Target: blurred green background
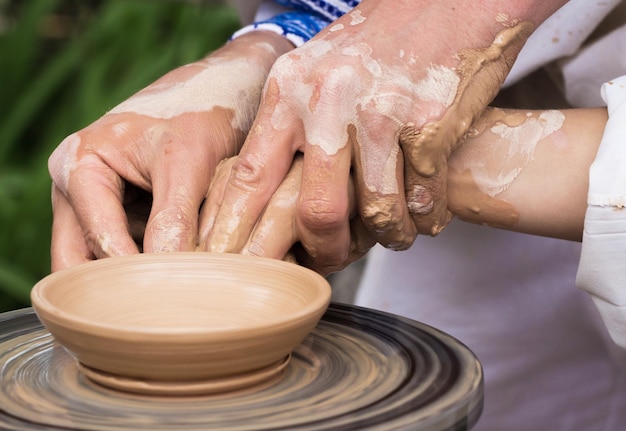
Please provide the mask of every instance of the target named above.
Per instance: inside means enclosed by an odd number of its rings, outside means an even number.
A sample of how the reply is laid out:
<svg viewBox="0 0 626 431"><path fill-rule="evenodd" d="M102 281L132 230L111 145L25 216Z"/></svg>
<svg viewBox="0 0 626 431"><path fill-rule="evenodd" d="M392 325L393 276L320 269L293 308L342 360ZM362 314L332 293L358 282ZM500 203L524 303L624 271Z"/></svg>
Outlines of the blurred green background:
<svg viewBox="0 0 626 431"><path fill-rule="evenodd" d="M235 11L223 3L212 1L121 0L0 0L0 312L30 305L28 293L35 282L49 273L50 263L49 253L51 220L50 189L51 183L47 169L47 157L64 137L92 122L114 106L174 67L196 60L222 45L239 26Z"/></svg>

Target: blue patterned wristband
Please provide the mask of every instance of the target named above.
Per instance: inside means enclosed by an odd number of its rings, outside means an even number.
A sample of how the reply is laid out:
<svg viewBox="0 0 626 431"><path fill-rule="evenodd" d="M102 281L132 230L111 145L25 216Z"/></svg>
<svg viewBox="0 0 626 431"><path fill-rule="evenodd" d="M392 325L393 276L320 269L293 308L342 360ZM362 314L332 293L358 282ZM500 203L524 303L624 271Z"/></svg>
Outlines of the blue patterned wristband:
<svg viewBox="0 0 626 431"><path fill-rule="evenodd" d="M285 37L297 46L301 45L310 39L329 24L331 21L319 16L301 12L287 12L262 21L256 22L250 25L246 26L234 33L231 39L234 39L244 34L257 30L262 30L271 31L279 34Z"/></svg>

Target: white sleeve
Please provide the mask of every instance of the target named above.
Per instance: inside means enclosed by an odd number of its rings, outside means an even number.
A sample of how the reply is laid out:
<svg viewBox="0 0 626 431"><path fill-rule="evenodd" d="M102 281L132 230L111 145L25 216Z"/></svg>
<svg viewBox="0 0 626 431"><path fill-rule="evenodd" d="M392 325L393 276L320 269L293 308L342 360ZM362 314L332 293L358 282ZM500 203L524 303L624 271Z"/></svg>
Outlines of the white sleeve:
<svg viewBox="0 0 626 431"><path fill-rule="evenodd" d="M597 155L590 169L589 178L588 208L586 213L581 256L577 277L577 286L591 295L613 340L621 349L626 349L626 166L626 75L602 85L602 97L607 104L609 116Z"/></svg>
<svg viewBox="0 0 626 431"><path fill-rule="evenodd" d="M519 54L503 86L512 85L520 79L552 61L569 56L577 52L583 43L599 24L622 0L608 0L593 3L588 0L570 0L538 27L529 38Z"/></svg>

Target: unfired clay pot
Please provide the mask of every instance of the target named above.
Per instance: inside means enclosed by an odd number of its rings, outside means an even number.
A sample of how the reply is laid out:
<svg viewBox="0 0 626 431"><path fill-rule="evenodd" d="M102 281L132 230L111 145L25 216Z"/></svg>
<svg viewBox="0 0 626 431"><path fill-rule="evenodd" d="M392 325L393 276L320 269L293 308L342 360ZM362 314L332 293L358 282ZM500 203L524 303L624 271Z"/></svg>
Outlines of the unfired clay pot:
<svg viewBox="0 0 626 431"><path fill-rule="evenodd" d="M273 375L286 365L290 352L313 330L329 304L331 287L322 276L308 269L283 261L231 254L196 253L142 254L98 260L51 274L35 285L31 294L32 304L39 318L59 343L75 356L86 376L106 385L138 392L177 392L181 384L192 392L207 392L252 384Z"/></svg>

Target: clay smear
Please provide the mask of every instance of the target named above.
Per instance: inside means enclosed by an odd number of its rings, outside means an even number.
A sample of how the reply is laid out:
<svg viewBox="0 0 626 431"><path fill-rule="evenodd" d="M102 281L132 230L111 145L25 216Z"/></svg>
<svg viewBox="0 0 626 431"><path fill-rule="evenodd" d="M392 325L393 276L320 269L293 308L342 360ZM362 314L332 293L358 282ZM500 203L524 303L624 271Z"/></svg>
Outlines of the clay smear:
<svg viewBox="0 0 626 431"><path fill-rule="evenodd" d="M284 131L301 120L307 144L318 146L326 155L334 155L348 144L348 125L357 125L357 141L362 150L361 154L380 154L385 142L389 150L384 156L374 159L363 156L359 161L363 168L365 184L369 191L386 194L398 194L396 174L397 151L392 151L394 136L402 126L413 121L423 122L452 103L454 99L460 79L454 70L441 66L433 66L428 69L423 79L414 83L410 78L410 58L403 62L390 64L374 58L371 46L366 43L352 43L340 51L344 59L339 66L329 67L325 64L323 73L314 73L319 67L319 59L331 53L336 53L341 40L314 40L308 43L306 48L283 58L274 70L279 95L278 100L271 113L271 126L276 131ZM415 118L415 100L426 102L426 109L422 111L420 118ZM308 104L300 105L289 102L293 100L307 100ZM364 127L373 121L380 123L382 127ZM310 72L302 79L304 71Z"/></svg>
<svg viewBox="0 0 626 431"><path fill-rule="evenodd" d="M366 19L366 17L362 16L361 12L360 10L356 10L350 13L351 20L350 25L353 26L363 23Z"/></svg>
<svg viewBox="0 0 626 431"><path fill-rule="evenodd" d="M534 158L535 149L539 142L560 129L564 121L564 114L557 110L549 110L537 115L532 113L522 114L504 115L493 123L490 127L478 135L481 139L469 145L463 145L450 157L449 166L459 172L468 171L473 177L480 191L489 196L494 197L506 190ZM470 137L468 144L474 139Z"/></svg>
<svg viewBox="0 0 626 431"><path fill-rule="evenodd" d="M515 224L519 217L517 210L511 204L504 200L491 197L483 192L469 171L465 171L451 176L448 182L448 209L460 219L469 222L477 224L482 224L494 227L511 229Z"/></svg>
<svg viewBox="0 0 626 431"><path fill-rule="evenodd" d="M562 112L557 110L545 111L538 113L517 111L508 113L500 109L489 109L470 131L466 142L452 154L449 160L448 203L450 211L465 221L497 227L510 228L516 224L519 216L517 211L510 203L497 197L509 188L534 158L538 144L562 128L565 117Z"/></svg>
<svg viewBox="0 0 626 431"><path fill-rule="evenodd" d="M64 139L59 146L59 148L51 154L48 163L50 172L61 173L60 183L56 185L66 191L69 186L70 176L73 169L76 164L78 151L81 145L81 138L77 133L73 133Z"/></svg>
<svg viewBox="0 0 626 431"><path fill-rule="evenodd" d="M113 114L130 112L155 118L168 119L187 113L205 112L217 107L233 110L236 114L231 122L232 128L245 130L250 121L248 109L238 109L238 100L253 100L260 96L251 92L261 93L258 86L241 86L241 72L245 70L245 75L250 82L263 82L267 72L263 66L250 60L240 58L227 60L221 57L213 57L180 68L177 73L186 75L184 80L162 79L131 97L114 108L109 112ZM232 88L246 88L244 94L233 94Z"/></svg>
<svg viewBox="0 0 626 431"><path fill-rule="evenodd" d="M458 54L460 61L455 71L460 79L452 102L441 120L425 124L413 139L402 142L403 150L415 171L422 176L431 177L442 169L442 163L457 145L470 126L482 113L479 107L487 106L497 93L517 54L533 29L533 25L527 22L523 22L503 30L497 34L492 45L486 48L463 50Z"/></svg>
<svg viewBox="0 0 626 431"><path fill-rule="evenodd" d="M447 108L453 103L458 86L460 82L460 78L453 69L446 67L432 65L427 70L427 76L423 80L418 82L415 87L416 93L420 100L425 101L433 101L438 102Z"/></svg>

